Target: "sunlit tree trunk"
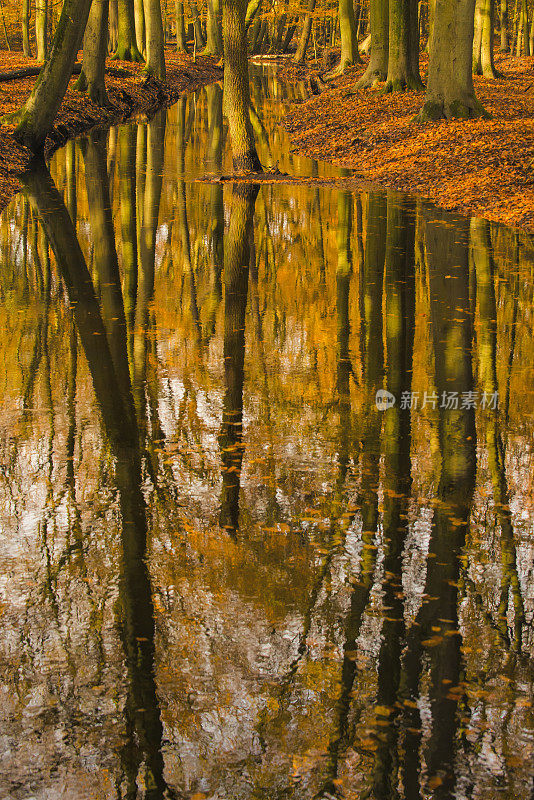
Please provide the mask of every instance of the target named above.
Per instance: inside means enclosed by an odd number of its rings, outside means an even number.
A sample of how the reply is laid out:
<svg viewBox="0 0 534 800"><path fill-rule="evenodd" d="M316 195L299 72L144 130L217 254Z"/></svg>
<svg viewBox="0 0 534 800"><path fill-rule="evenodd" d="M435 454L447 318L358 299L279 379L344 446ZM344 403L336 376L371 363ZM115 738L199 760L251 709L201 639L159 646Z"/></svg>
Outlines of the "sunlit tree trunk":
<svg viewBox="0 0 534 800"><path fill-rule="evenodd" d="M108 35L108 49L112 54L117 49L119 20L118 4L118 0L109 0L109 12Z"/></svg>
<svg viewBox="0 0 534 800"><path fill-rule="evenodd" d="M176 27L176 48L177 52L187 52L184 13L184 6L182 0L176 0L175 5Z"/></svg>
<svg viewBox="0 0 534 800"><path fill-rule="evenodd" d="M146 56L146 30L145 21L144 0L134 0L134 15L136 36L137 46L140 53L144 56Z"/></svg>
<svg viewBox="0 0 534 800"><path fill-rule="evenodd" d="M47 40L48 18L48 0L36 0L35 11L35 23L36 45L36 55L37 61L44 63L47 56Z"/></svg>
<svg viewBox="0 0 534 800"><path fill-rule="evenodd" d="M144 0L144 14L146 34L146 64L144 72L163 82L166 80L166 71L164 55L164 42L163 27L160 0Z"/></svg>
<svg viewBox="0 0 534 800"><path fill-rule="evenodd" d="M224 68L224 110L228 119L232 150L234 169L240 173L259 172L262 168L257 153L250 116L250 95L248 69L247 42L245 28L245 0L225 0L223 8Z"/></svg>
<svg viewBox="0 0 534 800"><path fill-rule="evenodd" d="M221 0L208 0L207 21L206 25L207 39L205 54L222 55L223 51L222 38L222 21Z"/></svg>
<svg viewBox="0 0 534 800"><path fill-rule="evenodd" d="M425 103L419 117L420 121L459 117L463 118L488 116L475 96L472 73L472 56L474 25L474 12L475 0L436 0L435 17L431 44L428 82Z"/></svg>
<svg viewBox="0 0 534 800"><path fill-rule="evenodd" d="M495 68L493 52L494 10L494 0L476 0L475 17L475 24L473 46L473 70L474 74L481 74L486 77L497 78L498 74Z"/></svg>
<svg viewBox="0 0 534 800"><path fill-rule="evenodd" d="M500 0L500 52L509 52L510 48L509 44L508 9L508 0Z"/></svg>
<svg viewBox="0 0 534 800"><path fill-rule="evenodd" d="M108 26L109 0L92 0L91 8L84 38L82 71L76 84L78 91L86 93L90 99L101 106L109 105L105 85L105 65L108 43Z"/></svg>
<svg viewBox="0 0 534 800"><path fill-rule="evenodd" d="M389 10L390 0L373 0L369 0L371 37L371 54L369 63L363 75L355 86L359 88L366 88L386 79L388 71L389 47ZM391 0L391 2L396 2L400 4L400 0Z"/></svg>
<svg viewBox="0 0 534 800"><path fill-rule="evenodd" d="M304 60L311 32L313 18L312 15L315 9L316 0L308 0L307 11L303 24L301 33L296 51L293 60L296 63L300 63Z"/></svg>
<svg viewBox="0 0 534 800"><path fill-rule="evenodd" d="M338 68L335 72L340 74L344 73L346 69L356 64L361 63L356 32L356 23L354 15L354 9L353 0L339 0L338 4L341 40L341 60Z"/></svg>
<svg viewBox="0 0 534 800"><path fill-rule="evenodd" d="M23 52L25 56L31 56L30 37L30 0L22 0L22 34Z"/></svg>
<svg viewBox="0 0 534 800"><path fill-rule="evenodd" d="M42 151L46 136L53 124L54 119L65 94L72 72L73 66L87 21L92 0L64 0L50 55L42 69L30 96L22 109L14 115L10 116L8 120L16 123L14 137L35 152Z"/></svg>
<svg viewBox="0 0 534 800"><path fill-rule="evenodd" d="M118 23L117 46L112 58L134 62L141 62L143 58L137 46L135 26L134 5L134 0L117 0L118 6Z"/></svg>

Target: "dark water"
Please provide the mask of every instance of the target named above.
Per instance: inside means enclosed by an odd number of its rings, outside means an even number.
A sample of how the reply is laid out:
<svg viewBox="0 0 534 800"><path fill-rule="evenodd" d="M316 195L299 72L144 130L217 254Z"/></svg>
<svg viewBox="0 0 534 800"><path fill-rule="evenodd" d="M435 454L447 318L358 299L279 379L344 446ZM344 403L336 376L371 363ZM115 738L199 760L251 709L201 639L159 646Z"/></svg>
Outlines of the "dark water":
<svg viewBox="0 0 534 800"><path fill-rule="evenodd" d="M308 799L529 798L533 797L533 602L534 246L527 234L446 213L400 194L348 191L313 185L226 186L193 182L199 174L231 170L219 86L211 86L150 121L88 136L56 154L49 172L37 169L0 219L0 313L2 358L0 600L0 798L71 798ZM252 91L262 158L295 175L333 175L335 169L293 156L279 120L284 112L284 90L265 74L256 73ZM395 397L394 405L377 411L377 391Z"/></svg>

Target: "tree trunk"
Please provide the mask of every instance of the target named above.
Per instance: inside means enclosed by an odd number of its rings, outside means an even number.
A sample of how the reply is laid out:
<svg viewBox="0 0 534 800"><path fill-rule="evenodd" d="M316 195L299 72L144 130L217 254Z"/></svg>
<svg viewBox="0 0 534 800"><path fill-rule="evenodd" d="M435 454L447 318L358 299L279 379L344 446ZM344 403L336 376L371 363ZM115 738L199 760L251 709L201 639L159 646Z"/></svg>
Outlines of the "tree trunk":
<svg viewBox="0 0 534 800"><path fill-rule="evenodd" d="M482 19L480 57L480 72L484 77L495 78L500 77L495 67L493 50L494 17L495 11L494 0L481 0L482 10L481 8Z"/></svg>
<svg viewBox="0 0 534 800"><path fill-rule="evenodd" d="M35 152L42 151L46 136L51 128L58 109L62 101L72 74L72 70L89 13L91 0L64 0L50 55L44 66L24 107L8 120L17 122L14 137Z"/></svg>
<svg viewBox="0 0 534 800"><path fill-rule="evenodd" d="M417 0L392 0L389 7L389 41L388 72L385 92L403 91L407 89L421 90L423 86L419 72L419 48Z"/></svg>
<svg viewBox="0 0 534 800"><path fill-rule="evenodd" d="M175 6L176 26L176 48L177 52L183 52L187 53L186 38L184 15L184 9L183 0L176 0Z"/></svg>
<svg viewBox="0 0 534 800"><path fill-rule="evenodd" d="M31 11L30 6L30 0L23 0L22 5L22 32L23 52L25 56L31 57L30 38L30 15Z"/></svg>
<svg viewBox="0 0 534 800"><path fill-rule="evenodd" d="M196 0L189 0L189 3L194 26L194 32L196 43L196 47L197 51L203 48L205 44L205 40L202 28L198 6Z"/></svg>
<svg viewBox="0 0 534 800"><path fill-rule="evenodd" d="M85 92L92 101L103 107L109 106L105 85L105 62L107 53L109 0L92 0L91 8L84 37L83 60L82 70L75 87L79 92Z"/></svg>
<svg viewBox="0 0 534 800"><path fill-rule="evenodd" d="M234 169L239 172L257 172L263 170L257 153L249 112L250 102L250 95L248 69L247 42L245 27L245 0L225 0L223 7L223 33L225 70L224 71L224 109L228 118L233 158Z"/></svg>
<svg viewBox="0 0 534 800"><path fill-rule="evenodd" d="M108 48L109 52L114 53L117 47L118 39L119 17L118 0L109 0L109 14L108 29L109 33L108 40Z"/></svg>
<svg viewBox="0 0 534 800"><path fill-rule="evenodd" d="M166 71L164 55L164 48L163 27L160 0L144 0L144 14L146 30L146 65L144 70L145 74L150 75L163 82L166 80Z"/></svg>
<svg viewBox="0 0 534 800"><path fill-rule="evenodd" d="M134 0L134 13L136 36L137 46L142 55L146 57L146 34L145 17L144 0Z"/></svg>
<svg viewBox="0 0 534 800"><path fill-rule="evenodd" d="M35 13L36 56L37 61L41 63L45 62L47 55L47 36L48 14L48 0L36 0Z"/></svg>
<svg viewBox="0 0 534 800"><path fill-rule="evenodd" d="M509 44L508 13L508 0L500 0L500 52L509 52L510 49Z"/></svg>
<svg viewBox="0 0 534 800"><path fill-rule="evenodd" d="M366 88L386 79L388 71L389 37L389 0L370 0L371 55L367 69L356 85L357 89ZM392 3L399 4L399 0L392 0Z"/></svg>
<svg viewBox="0 0 534 800"><path fill-rule="evenodd" d="M207 17L207 24L206 28L207 34L207 41L205 53L221 56L223 51L222 40L222 16L220 0L208 0Z"/></svg>
<svg viewBox="0 0 534 800"><path fill-rule="evenodd" d="M342 75L348 67L361 63L361 59L358 48L353 0L339 0L339 13L341 40L341 60L338 68L335 72Z"/></svg>
<svg viewBox="0 0 534 800"><path fill-rule="evenodd" d="M135 62L140 62L144 60L137 46L135 26L134 5L133 0L117 0L118 8L118 23L117 46L112 58L126 61Z"/></svg>
<svg viewBox="0 0 534 800"><path fill-rule="evenodd" d="M488 116L475 96L472 72L472 57L474 26L474 10L475 0L436 0L436 6L431 45L428 83L425 103L418 118L422 121L442 119Z"/></svg>
<svg viewBox="0 0 534 800"><path fill-rule="evenodd" d="M312 16L316 4L316 0L308 0L307 14L304 20L300 38L293 60L296 63L301 63L305 60L305 56L311 32L312 22Z"/></svg>

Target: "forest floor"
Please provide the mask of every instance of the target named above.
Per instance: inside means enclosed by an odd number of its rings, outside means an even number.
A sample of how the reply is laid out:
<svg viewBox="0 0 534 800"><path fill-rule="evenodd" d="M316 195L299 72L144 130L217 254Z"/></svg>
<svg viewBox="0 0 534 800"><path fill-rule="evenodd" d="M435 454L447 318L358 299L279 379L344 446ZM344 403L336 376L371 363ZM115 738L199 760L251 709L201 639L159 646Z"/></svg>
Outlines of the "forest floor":
<svg viewBox="0 0 534 800"><path fill-rule="evenodd" d="M97 125L105 125L144 115L150 116L159 108L173 103L184 92L193 91L203 85L222 79L223 71L217 64L218 59L208 56L197 56L196 60L186 55L178 54L168 48L166 52L167 82L163 85L152 79L146 79L142 74L143 65L126 62L108 60L106 64L106 88L111 105L109 110L104 110L73 88L78 76L73 76L52 130L45 143L45 155L49 156L54 150L70 138ZM26 169L33 157L29 149L17 143L13 137L13 126L0 123L0 211L20 188L17 175ZM0 82L0 117L20 108L30 94L36 77L25 78ZM28 58L19 52L0 51L0 72L7 72L37 65L35 59Z"/></svg>
<svg viewBox="0 0 534 800"><path fill-rule="evenodd" d="M365 67L356 67L332 81L324 92L293 104L283 122L290 135L294 151L347 168L366 181L426 197L442 207L534 231L534 58L496 54L496 66L505 79L474 78L477 95L491 115L491 119L434 122L422 125L413 120L424 102L424 93L405 93L385 94L379 89L356 91L355 84ZM304 69L285 64L279 72L280 78L294 83L322 70L312 63ZM421 75L426 74L427 56L421 56Z"/></svg>

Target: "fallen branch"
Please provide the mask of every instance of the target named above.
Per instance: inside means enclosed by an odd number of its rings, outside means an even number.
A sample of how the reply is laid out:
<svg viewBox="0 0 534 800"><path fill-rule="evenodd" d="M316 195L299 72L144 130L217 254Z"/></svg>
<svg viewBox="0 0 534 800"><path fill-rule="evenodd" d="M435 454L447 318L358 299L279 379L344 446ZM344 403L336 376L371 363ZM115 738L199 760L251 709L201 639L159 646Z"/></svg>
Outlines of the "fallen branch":
<svg viewBox="0 0 534 800"><path fill-rule="evenodd" d="M30 77L38 76L42 68L42 65L37 65L6 72L0 72L0 82L4 82L14 80ZM106 73L120 77L129 74L127 70L119 67L106 67ZM82 67L81 63L75 63L71 74L76 75L80 74Z"/></svg>

